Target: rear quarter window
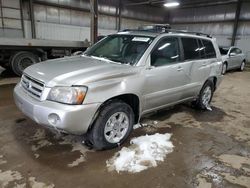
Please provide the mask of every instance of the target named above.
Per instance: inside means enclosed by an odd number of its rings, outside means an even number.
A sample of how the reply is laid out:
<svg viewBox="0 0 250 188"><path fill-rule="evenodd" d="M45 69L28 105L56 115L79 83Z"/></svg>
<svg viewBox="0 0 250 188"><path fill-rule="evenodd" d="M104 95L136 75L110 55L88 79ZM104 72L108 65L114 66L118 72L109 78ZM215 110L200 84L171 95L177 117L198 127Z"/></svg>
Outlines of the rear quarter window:
<svg viewBox="0 0 250 188"><path fill-rule="evenodd" d="M182 43L183 47L184 56L184 60L191 60L200 59L200 54L199 49L198 42L196 38L181 38Z"/></svg>
<svg viewBox="0 0 250 188"><path fill-rule="evenodd" d="M216 52L212 43L210 40L202 40L202 42L205 48L206 58L216 58Z"/></svg>

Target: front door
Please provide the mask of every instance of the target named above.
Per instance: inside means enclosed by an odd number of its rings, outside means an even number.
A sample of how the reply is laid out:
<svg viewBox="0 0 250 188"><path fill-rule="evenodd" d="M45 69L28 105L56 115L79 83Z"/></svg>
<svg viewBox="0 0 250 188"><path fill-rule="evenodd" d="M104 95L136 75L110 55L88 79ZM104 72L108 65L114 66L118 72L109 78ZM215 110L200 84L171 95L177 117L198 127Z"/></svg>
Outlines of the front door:
<svg viewBox="0 0 250 188"><path fill-rule="evenodd" d="M176 102L181 100L182 93L185 86L189 81L186 76L185 71L186 68L184 64L180 62L180 53L179 42L178 38L172 37L167 37L160 40L152 51L150 55L150 59L151 65L145 72L146 80L144 88L144 97L145 103L144 110L145 112L153 110Z"/></svg>

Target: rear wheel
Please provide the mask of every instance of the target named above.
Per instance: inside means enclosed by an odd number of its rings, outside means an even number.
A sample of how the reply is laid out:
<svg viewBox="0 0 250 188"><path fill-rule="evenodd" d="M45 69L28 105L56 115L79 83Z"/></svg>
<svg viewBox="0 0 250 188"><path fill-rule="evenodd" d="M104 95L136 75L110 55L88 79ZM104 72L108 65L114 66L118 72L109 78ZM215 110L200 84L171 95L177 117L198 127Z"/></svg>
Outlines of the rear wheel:
<svg viewBox="0 0 250 188"><path fill-rule="evenodd" d="M115 147L121 144L126 140L130 133L131 133L134 122L134 115L133 111L130 106L122 101L117 100L112 102L112 101L107 103L101 110L91 130L88 132L86 140L86 144L98 150L110 149Z"/></svg>
<svg viewBox="0 0 250 188"><path fill-rule="evenodd" d="M244 71L245 66L245 62L244 60L241 64L239 71L240 69L240 71Z"/></svg>
<svg viewBox="0 0 250 188"><path fill-rule="evenodd" d="M197 100L195 102L195 106L200 109L204 110L208 108L212 99L214 90L214 85L212 81L208 80L204 85L201 90Z"/></svg>
<svg viewBox="0 0 250 188"><path fill-rule="evenodd" d="M34 64L38 62L39 62L39 57L37 55L30 52L22 51L17 53L13 56L12 57L10 61L11 61L11 65L13 72L19 76L21 76L23 72L23 70L29 66Z"/></svg>

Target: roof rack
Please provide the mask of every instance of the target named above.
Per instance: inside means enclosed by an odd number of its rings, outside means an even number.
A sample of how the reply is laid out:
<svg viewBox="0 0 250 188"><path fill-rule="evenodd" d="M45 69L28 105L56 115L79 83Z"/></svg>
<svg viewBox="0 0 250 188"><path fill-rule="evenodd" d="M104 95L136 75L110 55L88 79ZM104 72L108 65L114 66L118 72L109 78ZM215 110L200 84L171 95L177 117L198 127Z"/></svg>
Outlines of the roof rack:
<svg viewBox="0 0 250 188"><path fill-rule="evenodd" d="M201 36L205 36L209 38L212 38L212 36L208 34L199 32L195 32L183 30L168 29L167 28L165 32L170 33L170 32L179 33L191 34Z"/></svg>
<svg viewBox="0 0 250 188"><path fill-rule="evenodd" d="M170 25L168 24L155 24L151 25L144 25L137 28L139 29L126 29L122 31L136 31L134 32L139 31L148 32L165 33L169 33L171 32L176 33L180 33L191 34L201 36L205 36L209 38L212 38L212 36L208 34L199 32L195 32L183 30L179 30L171 29Z"/></svg>
<svg viewBox="0 0 250 188"><path fill-rule="evenodd" d="M122 31L138 31L153 32L160 33L164 32L168 29L172 29L171 28L169 24L153 24L149 25L144 25L140 26L136 29L126 29Z"/></svg>

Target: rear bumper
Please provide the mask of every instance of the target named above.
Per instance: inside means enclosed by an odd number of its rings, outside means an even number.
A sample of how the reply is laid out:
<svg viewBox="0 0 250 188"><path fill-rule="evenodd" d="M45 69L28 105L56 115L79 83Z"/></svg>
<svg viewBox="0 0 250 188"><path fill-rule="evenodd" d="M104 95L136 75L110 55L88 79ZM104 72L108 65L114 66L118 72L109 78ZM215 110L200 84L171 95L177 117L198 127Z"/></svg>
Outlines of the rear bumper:
<svg viewBox="0 0 250 188"><path fill-rule="evenodd" d="M70 105L62 104L50 101L39 101L33 98L22 88L20 84L17 84L14 90L14 96L15 102L18 108L27 116L39 124L49 126L61 131L63 131L74 134L84 134L88 129L93 119L94 115L101 104L99 103L84 105ZM54 117L57 121L51 121Z"/></svg>

